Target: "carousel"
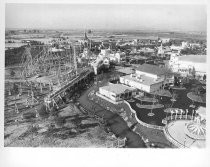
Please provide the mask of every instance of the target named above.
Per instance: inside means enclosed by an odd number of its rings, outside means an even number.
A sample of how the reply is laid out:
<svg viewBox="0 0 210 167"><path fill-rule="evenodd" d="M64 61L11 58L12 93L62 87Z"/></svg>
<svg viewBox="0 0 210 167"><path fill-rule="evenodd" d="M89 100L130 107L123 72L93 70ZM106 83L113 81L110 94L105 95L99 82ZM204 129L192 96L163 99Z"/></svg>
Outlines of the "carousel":
<svg viewBox="0 0 210 167"><path fill-rule="evenodd" d="M165 135L169 141L173 143L176 146L182 148L205 148L206 138L206 108L202 107L195 111L195 112L194 116L190 115L186 116L186 115L181 113L182 116L178 117L177 116L177 112L176 113L174 117L173 117L171 113L169 117L171 119L167 121L164 131ZM177 111L179 111L177 109L174 111Z"/></svg>

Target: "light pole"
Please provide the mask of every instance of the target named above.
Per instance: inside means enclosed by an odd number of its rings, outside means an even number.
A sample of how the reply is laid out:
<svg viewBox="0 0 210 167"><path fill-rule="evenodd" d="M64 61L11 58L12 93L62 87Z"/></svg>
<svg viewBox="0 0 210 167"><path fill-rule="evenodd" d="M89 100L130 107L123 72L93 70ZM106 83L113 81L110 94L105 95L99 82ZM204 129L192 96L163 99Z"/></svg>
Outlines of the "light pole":
<svg viewBox="0 0 210 167"><path fill-rule="evenodd" d="M193 114L195 111L196 110L192 110L192 121L193 119Z"/></svg>
<svg viewBox="0 0 210 167"><path fill-rule="evenodd" d="M181 112L180 119L182 119L183 109Z"/></svg>
<svg viewBox="0 0 210 167"><path fill-rule="evenodd" d="M149 115L147 116L154 116L154 115L153 111L152 113L153 107L152 105L151 112L147 114Z"/></svg>
<svg viewBox="0 0 210 167"><path fill-rule="evenodd" d="M187 118L188 108L187 110L186 108L186 120Z"/></svg>

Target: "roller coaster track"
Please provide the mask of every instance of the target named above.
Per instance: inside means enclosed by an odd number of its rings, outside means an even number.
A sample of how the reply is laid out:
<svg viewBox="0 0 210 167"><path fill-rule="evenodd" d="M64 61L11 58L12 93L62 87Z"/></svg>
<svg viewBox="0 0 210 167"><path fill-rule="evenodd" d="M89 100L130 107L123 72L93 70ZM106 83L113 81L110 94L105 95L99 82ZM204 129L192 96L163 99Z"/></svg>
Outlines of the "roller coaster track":
<svg viewBox="0 0 210 167"><path fill-rule="evenodd" d="M59 95L63 93L70 87L76 83L77 83L81 80L87 77L92 71L90 68L86 68L88 69L85 69L73 79L69 82L64 85L57 90L53 92L47 96L47 99L52 99Z"/></svg>
<svg viewBox="0 0 210 167"><path fill-rule="evenodd" d="M42 73L42 72L47 73L51 73L53 70L54 68L54 71L58 71L58 73L59 75L61 71L61 67L69 68L69 66L65 66L66 62L68 64L70 64L70 62L73 69L73 58L71 57L72 53L71 54L71 49L68 49L62 52L58 53L53 53L48 45L38 45L34 46L27 46L25 47L25 51L23 54L21 62L23 70L22 71L22 76L33 76ZM35 47L37 47L42 49L39 53L34 56L31 55L31 49Z"/></svg>

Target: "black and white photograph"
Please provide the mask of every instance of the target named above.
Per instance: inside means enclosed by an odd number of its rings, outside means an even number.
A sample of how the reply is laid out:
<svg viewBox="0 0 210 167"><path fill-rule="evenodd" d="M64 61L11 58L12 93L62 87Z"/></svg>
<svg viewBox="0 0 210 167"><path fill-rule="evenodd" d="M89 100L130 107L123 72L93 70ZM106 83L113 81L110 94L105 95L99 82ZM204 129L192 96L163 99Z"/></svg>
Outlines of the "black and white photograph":
<svg viewBox="0 0 210 167"><path fill-rule="evenodd" d="M108 150L112 149L124 151L129 150L141 150L141 157L145 150L173 150L182 149L182 151L196 150L206 150L207 146L206 138L207 130L206 122L207 73L208 69L207 58L207 4L193 4L150 3L146 4L108 3L52 3L46 2L19 3L12 2L4 3L5 22L3 36L4 45L3 49L4 55L1 59L3 66L2 90L3 144L4 149L29 148L33 150L38 147L43 149L60 148L71 150L76 148L94 150L95 148ZM179 154L173 161L179 161Z"/></svg>

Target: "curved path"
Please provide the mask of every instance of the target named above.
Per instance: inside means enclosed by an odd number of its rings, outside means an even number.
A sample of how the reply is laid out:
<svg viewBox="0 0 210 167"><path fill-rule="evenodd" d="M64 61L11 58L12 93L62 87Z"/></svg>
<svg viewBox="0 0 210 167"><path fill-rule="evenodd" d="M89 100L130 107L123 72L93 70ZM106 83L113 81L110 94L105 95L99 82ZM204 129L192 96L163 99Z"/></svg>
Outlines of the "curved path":
<svg viewBox="0 0 210 167"><path fill-rule="evenodd" d="M97 115L104 118L107 121L108 125L113 133L118 137L122 137L122 138L126 137L127 139L127 141L126 146L130 148L145 148L146 146L140 136L128 128L127 123L117 114L113 113L110 111L106 110L99 105L93 102L88 99L88 94L94 89L93 87L87 91L80 97L79 101L82 106L87 110L91 112L93 112Z"/></svg>

